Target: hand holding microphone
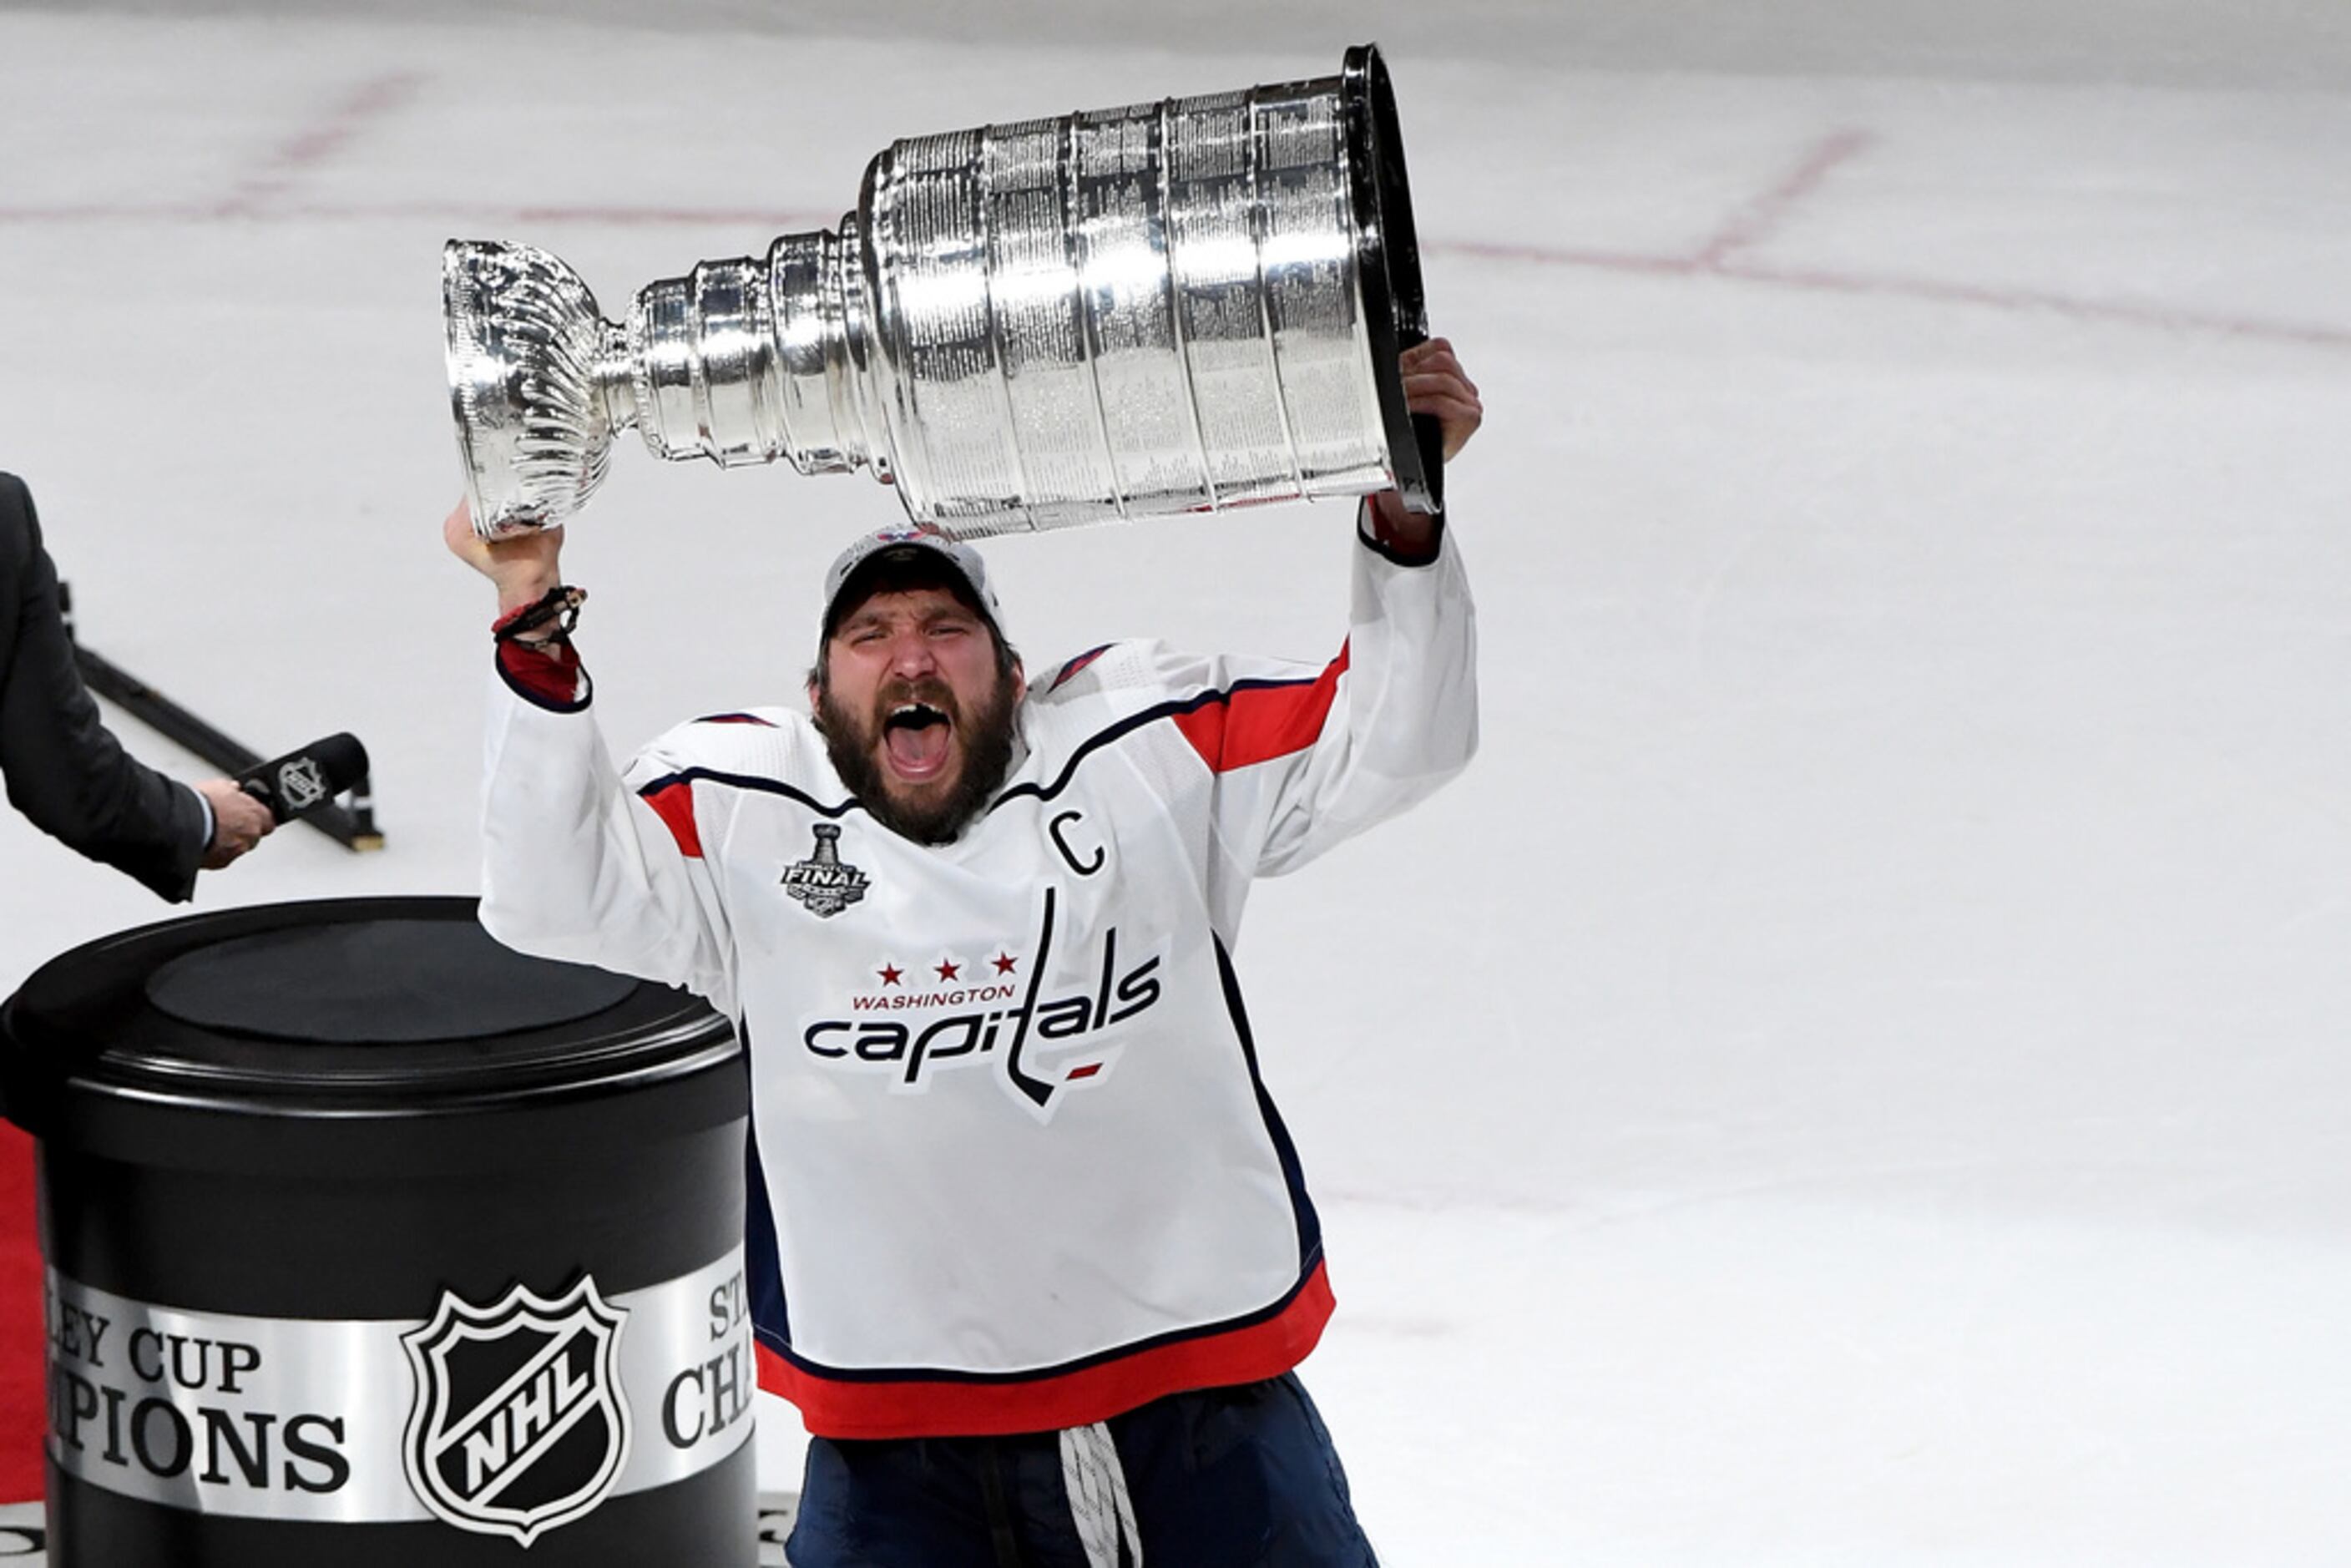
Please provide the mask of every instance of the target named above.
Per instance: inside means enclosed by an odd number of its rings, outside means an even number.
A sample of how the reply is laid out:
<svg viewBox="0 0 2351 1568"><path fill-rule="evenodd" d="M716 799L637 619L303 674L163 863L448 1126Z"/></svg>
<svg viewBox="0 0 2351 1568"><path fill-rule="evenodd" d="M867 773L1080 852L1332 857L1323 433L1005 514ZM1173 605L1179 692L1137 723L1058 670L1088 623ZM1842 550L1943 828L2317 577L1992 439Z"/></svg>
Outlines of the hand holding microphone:
<svg viewBox="0 0 2351 1568"><path fill-rule="evenodd" d="M370 764L364 747L355 737L347 732L332 735L245 770L235 778L207 780L196 786L213 808L215 832L201 863L207 870L222 869L249 851L279 824L326 804L367 777Z"/></svg>
<svg viewBox="0 0 2351 1568"><path fill-rule="evenodd" d="M211 809L214 831L198 864L204 871L220 871L249 851L276 827L276 821L266 804L246 792L234 779L220 778L204 780L193 786Z"/></svg>

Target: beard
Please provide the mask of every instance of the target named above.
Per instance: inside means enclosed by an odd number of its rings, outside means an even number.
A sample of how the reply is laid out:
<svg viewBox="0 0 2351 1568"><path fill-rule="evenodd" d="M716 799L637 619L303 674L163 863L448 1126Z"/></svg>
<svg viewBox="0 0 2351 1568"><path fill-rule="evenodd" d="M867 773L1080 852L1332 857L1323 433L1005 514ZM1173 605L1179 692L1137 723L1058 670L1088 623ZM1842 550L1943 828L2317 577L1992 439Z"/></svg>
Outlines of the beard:
<svg viewBox="0 0 2351 1568"><path fill-rule="evenodd" d="M878 692L871 714L856 715L837 700L828 684L820 684L815 716L834 768L852 793L878 823L915 842L935 845L951 842L987 803L1008 772L1015 743L1014 682L1007 674L983 706L967 712L945 683L927 681L893 684ZM926 803L896 799L880 758L887 714L906 702L923 703L947 716L964 752L960 771L945 794Z"/></svg>

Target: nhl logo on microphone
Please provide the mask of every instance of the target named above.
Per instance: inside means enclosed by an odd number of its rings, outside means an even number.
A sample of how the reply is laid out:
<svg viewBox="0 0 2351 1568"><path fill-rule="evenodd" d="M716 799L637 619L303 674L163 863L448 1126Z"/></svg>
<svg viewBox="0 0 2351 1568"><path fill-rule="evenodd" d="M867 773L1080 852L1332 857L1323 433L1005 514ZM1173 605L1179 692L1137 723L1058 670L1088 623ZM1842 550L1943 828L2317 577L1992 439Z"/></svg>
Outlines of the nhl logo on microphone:
<svg viewBox="0 0 2351 1568"><path fill-rule="evenodd" d="M288 761L279 769L277 781L278 793L289 812L298 814L312 808L327 799L331 792L315 759L305 755Z"/></svg>
<svg viewBox="0 0 2351 1568"><path fill-rule="evenodd" d="M402 1338L414 1375L415 1394L402 1448L409 1486L435 1516L466 1531L509 1535L526 1549L543 1532L590 1514L611 1490L630 1454L630 1421L618 1375L618 1341L627 1312L606 1304L589 1276L557 1301L548 1301L518 1283L495 1307L476 1307L445 1291L433 1321Z"/></svg>

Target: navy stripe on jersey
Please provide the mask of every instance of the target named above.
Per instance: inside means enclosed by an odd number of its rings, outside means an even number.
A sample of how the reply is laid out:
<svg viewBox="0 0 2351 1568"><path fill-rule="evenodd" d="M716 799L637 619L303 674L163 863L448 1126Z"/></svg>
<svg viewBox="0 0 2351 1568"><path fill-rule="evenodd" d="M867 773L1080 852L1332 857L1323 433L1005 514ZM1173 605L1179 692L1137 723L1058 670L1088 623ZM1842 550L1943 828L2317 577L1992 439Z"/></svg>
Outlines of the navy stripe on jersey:
<svg viewBox="0 0 2351 1568"><path fill-rule="evenodd" d="M1115 643L1105 643L1081 654L1065 663L1047 690L1057 690L1093 663Z"/></svg>
<svg viewBox="0 0 2351 1568"><path fill-rule="evenodd" d="M1014 800L1031 795L1041 801L1052 800L1068 789L1080 764L1094 752L1151 724L1188 715L1209 706L1229 704L1236 695L1250 692L1311 688L1325 678L1323 672L1312 675L1284 678L1243 678L1229 685L1158 704L1121 719L1077 744L1058 775L1048 784L1018 784L996 797L987 809L990 812ZM726 786L778 795L797 801L820 815L834 820L863 806L853 798L830 805L781 780L691 766L638 786L638 794L648 797L669 787L705 780Z"/></svg>
<svg viewBox="0 0 2351 1568"><path fill-rule="evenodd" d="M835 819L862 805L853 799L831 805L824 804L804 791L777 779L730 773L693 766L649 781L636 789L640 795L648 797L677 785L705 781L739 789L779 795L798 801L820 815Z"/></svg>
<svg viewBox="0 0 2351 1568"><path fill-rule="evenodd" d="M790 1342L789 1318L780 1274L780 1247L758 1145L755 1116L747 1124L746 1157L747 1189L746 1218L746 1272L749 1309L755 1335L773 1348L788 1347ZM747 1091L750 1078L751 1053L746 1020L737 1019L737 1030L745 1045L741 1055Z"/></svg>
<svg viewBox="0 0 2351 1568"><path fill-rule="evenodd" d="M1221 936L1212 936L1221 985L1236 1034L1241 1046L1259 1109L1278 1155L1290 1197L1298 1228L1301 1275L1310 1274L1322 1255L1322 1240L1318 1216L1306 1188L1301 1165L1292 1141L1259 1073L1258 1057L1236 973Z"/></svg>
<svg viewBox="0 0 2351 1568"><path fill-rule="evenodd" d="M773 722L751 714L736 712L705 716L693 721L699 724L746 725L772 728L778 727Z"/></svg>
<svg viewBox="0 0 2351 1568"><path fill-rule="evenodd" d="M1187 715L1208 706L1228 703L1235 695L1250 691L1311 687L1323 678L1320 673L1310 676L1291 678L1253 678L1236 681L1228 686L1165 702L1120 720L1078 744L1057 777L1050 784L1023 783L1002 792L991 804L989 810L1022 796L1033 796L1041 800L1050 800L1067 789L1079 764L1093 752L1155 722Z"/></svg>

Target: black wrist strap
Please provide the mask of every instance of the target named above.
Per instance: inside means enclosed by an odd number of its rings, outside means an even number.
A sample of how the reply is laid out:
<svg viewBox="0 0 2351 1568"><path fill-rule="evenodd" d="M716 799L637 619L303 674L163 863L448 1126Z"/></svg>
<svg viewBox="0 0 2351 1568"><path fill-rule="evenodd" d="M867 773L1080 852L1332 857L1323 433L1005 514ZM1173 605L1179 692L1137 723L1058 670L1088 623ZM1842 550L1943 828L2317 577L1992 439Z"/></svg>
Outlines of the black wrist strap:
<svg viewBox="0 0 2351 1568"><path fill-rule="evenodd" d="M586 597L585 590L563 584L549 590L536 601L502 616L493 626L493 637L496 642L558 643L568 642ZM523 633L535 632L552 623L554 629L542 637L526 637Z"/></svg>

